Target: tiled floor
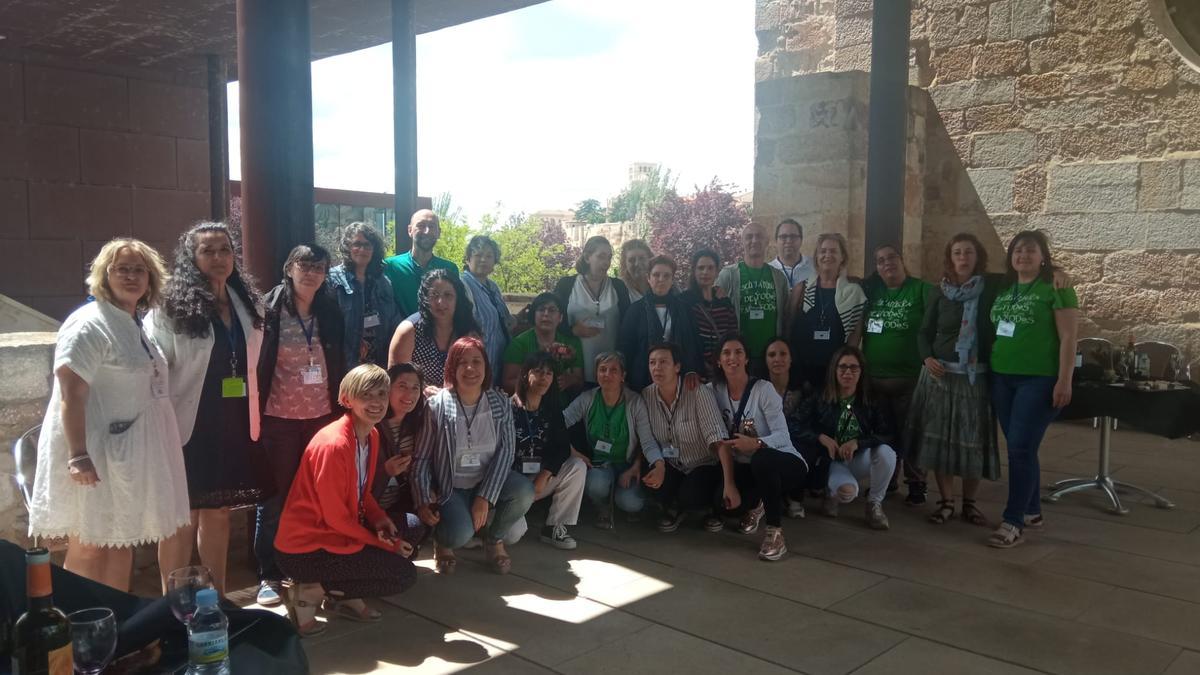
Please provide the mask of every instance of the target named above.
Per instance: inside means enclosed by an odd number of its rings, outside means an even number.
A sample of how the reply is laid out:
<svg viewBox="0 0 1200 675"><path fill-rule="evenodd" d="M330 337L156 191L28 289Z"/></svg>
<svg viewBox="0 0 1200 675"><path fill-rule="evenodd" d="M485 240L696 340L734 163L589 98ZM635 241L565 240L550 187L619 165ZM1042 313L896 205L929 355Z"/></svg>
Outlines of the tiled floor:
<svg viewBox="0 0 1200 675"><path fill-rule="evenodd" d="M957 520L939 527L924 522L930 508L906 509L895 496L885 504L893 529L881 534L864 528L859 503L844 508L836 521L816 515L784 523L791 553L782 563L760 563L755 556L760 536L742 537L730 531L714 535L689 526L672 535L660 535L646 522L603 533L585 524L573 529L580 548L564 553L529 539L513 548L513 574L499 578L485 569L479 551L463 553L457 575L441 578L424 562L419 584L407 594L374 603L386 613L383 623L367 626L334 619L325 634L306 643L313 673L435 672L524 673L803 673L824 674L987 673L1200 674L1200 442L1168 441L1121 429L1112 437L1115 476L1163 491L1178 507L1163 511L1130 498L1131 512L1126 517L1108 514L1098 492L1078 494L1046 506L1047 526L1016 549L1001 552L982 545L988 531ZM1046 481L1095 472L1096 432L1087 425L1061 424L1053 426L1043 447L1042 466ZM980 505L994 518L1002 509L1006 486L999 482L983 488Z"/></svg>

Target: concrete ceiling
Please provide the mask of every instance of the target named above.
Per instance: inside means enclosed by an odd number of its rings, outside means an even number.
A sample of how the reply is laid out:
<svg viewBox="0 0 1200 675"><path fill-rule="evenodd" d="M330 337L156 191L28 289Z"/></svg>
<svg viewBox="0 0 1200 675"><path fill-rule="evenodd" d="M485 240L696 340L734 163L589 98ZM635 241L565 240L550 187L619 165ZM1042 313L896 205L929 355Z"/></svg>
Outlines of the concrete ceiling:
<svg viewBox="0 0 1200 675"><path fill-rule="evenodd" d="M0 46L5 50L18 49L121 66L166 66L213 52L233 59L236 54L236 0L0 0ZM311 0L312 59L317 59L373 46L390 41L391 0ZM424 33L535 4L546 0L413 0L418 33Z"/></svg>

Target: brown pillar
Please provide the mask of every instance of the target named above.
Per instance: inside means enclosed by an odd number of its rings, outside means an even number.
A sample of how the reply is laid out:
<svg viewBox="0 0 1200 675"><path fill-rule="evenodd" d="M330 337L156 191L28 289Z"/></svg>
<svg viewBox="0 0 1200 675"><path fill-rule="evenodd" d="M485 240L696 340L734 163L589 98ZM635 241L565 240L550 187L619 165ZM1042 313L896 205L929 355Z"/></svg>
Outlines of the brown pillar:
<svg viewBox="0 0 1200 675"><path fill-rule="evenodd" d="M874 2L868 134L868 154L865 220L866 224L864 273L869 274L874 270L873 252L877 246L889 243L902 247L905 183L905 160L908 105L907 98L910 31L910 0L888 0Z"/></svg>
<svg viewBox="0 0 1200 675"><path fill-rule="evenodd" d="M227 89L228 75L227 63L221 56L210 54L207 59L208 127L210 182L210 204L211 220L224 223L229 213L229 190Z"/></svg>
<svg viewBox="0 0 1200 675"><path fill-rule="evenodd" d="M309 0L237 0L238 71L240 106L242 227L246 267L265 288L282 278L282 265L292 246L314 240L312 111Z"/></svg>
<svg viewBox="0 0 1200 675"><path fill-rule="evenodd" d="M394 188L395 210L395 244L397 253L409 251L412 243L406 228L412 214L416 210L417 188L416 58L415 28L413 0L392 0L392 43L395 183Z"/></svg>

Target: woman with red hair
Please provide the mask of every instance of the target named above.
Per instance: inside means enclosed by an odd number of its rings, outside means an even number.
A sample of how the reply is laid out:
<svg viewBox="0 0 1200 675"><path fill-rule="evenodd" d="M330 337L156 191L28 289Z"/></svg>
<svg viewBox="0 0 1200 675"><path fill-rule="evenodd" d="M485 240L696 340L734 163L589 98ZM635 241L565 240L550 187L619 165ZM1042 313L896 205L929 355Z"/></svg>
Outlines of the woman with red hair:
<svg viewBox="0 0 1200 675"><path fill-rule="evenodd" d="M511 569L511 560L504 547L503 537L527 512L534 500L534 489L529 479L512 470L514 455L514 432L512 411L506 395L492 388L492 373L482 341L474 337L461 337L448 350L444 375L445 385L428 403L437 439L418 448L414 460L415 494L419 517L426 525L434 528L435 550L438 571L444 574L453 573L456 563L453 549L463 547L478 531L483 539L486 556L493 571L504 575Z"/></svg>

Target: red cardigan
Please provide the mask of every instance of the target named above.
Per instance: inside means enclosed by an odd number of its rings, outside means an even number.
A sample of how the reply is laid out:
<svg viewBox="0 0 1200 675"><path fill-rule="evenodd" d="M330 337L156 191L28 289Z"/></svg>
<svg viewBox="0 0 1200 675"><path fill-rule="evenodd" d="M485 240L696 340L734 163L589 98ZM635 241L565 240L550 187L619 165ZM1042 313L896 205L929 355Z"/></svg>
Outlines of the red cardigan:
<svg viewBox="0 0 1200 675"><path fill-rule="evenodd" d="M360 523L357 467L356 462L357 444L351 416L347 414L317 432L306 448L283 510L275 542L276 549L284 553L301 554L323 549L333 554L351 554L362 550L365 544L392 551L396 548L378 539L374 531ZM367 484L372 485L380 442L378 430L371 429ZM387 516L367 489L364 508L368 523L375 523Z"/></svg>

